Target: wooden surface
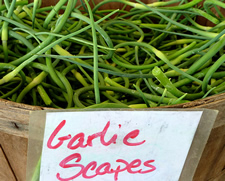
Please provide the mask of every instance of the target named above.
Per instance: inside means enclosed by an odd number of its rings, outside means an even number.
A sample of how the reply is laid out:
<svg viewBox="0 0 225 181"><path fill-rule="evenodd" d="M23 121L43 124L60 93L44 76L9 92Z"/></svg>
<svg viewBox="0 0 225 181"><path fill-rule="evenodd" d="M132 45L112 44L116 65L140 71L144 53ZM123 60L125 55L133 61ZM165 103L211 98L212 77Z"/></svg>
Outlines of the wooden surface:
<svg viewBox="0 0 225 181"><path fill-rule="evenodd" d="M26 172L27 152L28 136L29 116L29 112L35 110L40 110L44 108L31 106L23 104L20 104L4 100L0 100L0 146L5 156L1 155L0 160L0 181L4 181L5 177L6 176L8 177L5 181L14 181L15 179L18 181L26 181ZM15 177L14 180L11 173L14 173ZM10 170L7 172L4 170L6 169ZM6 160L7 162L3 161ZM8 166L7 164L8 161Z"/></svg>
<svg viewBox="0 0 225 181"><path fill-rule="evenodd" d="M25 181L26 169L27 150L28 136L29 112L37 110L48 109L46 108L38 107L21 104L16 103L4 100L0 100L0 145L4 153L5 157L1 157L1 164L3 161L7 168L9 168L4 160L7 160L8 164L11 168L11 172L7 173L9 178L13 178L11 173L14 173L18 181ZM181 109L190 108L203 108L214 109L219 110L219 113L201 158L197 169L194 177L194 181L224 181L225 175L225 94L220 94L222 95L213 96L201 100L195 101L189 103L163 107L164 108L183 108ZM5 175L3 169L0 169L0 175Z"/></svg>
<svg viewBox="0 0 225 181"><path fill-rule="evenodd" d="M23 104L19 104L12 102L4 100L1 100L0 109L0 132L4 133L9 133L12 135L18 136L22 137L27 138L28 134L28 129L29 111L32 110L40 110L43 108L30 106Z"/></svg>
<svg viewBox="0 0 225 181"><path fill-rule="evenodd" d="M4 152L8 162L9 163L11 172L14 173L17 181L25 181L26 179L25 175L26 171L27 153L27 148L28 140L26 136L26 138L5 133L0 133L0 143L1 147ZM5 171L1 169L0 171L0 175ZM10 179L9 179L5 181L10 181ZM0 178L1 181L2 181L2 178ZM11 179L11 174L10 177Z"/></svg>
<svg viewBox="0 0 225 181"><path fill-rule="evenodd" d="M2 147L0 147L0 164L1 162L0 167L0 175L1 181L16 181L16 179L8 162L8 160L4 152L3 151Z"/></svg>

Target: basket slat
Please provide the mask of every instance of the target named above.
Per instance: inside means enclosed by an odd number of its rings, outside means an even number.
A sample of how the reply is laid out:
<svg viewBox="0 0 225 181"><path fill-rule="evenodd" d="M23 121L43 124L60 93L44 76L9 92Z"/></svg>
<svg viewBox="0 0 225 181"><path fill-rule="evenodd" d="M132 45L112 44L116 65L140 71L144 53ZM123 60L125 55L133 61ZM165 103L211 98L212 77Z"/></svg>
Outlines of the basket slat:
<svg viewBox="0 0 225 181"><path fill-rule="evenodd" d="M0 175L1 181L16 181L15 177L8 163L7 158L6 158L2 148L0 147L0 171L1 169Z"/></svg>
<svg viewBox="0 0 225 181"><path fill-rule="evenodd" d="M20 104L5 100L0 100L0 140L0 144L6 154L10 164L18 180L25 181L26 172L27 148L28 138L29 112L32 111L46 109L51 109L49 108ZM161 109L166 108L179 108L184 109L189 108L193 109L197 108L201 108L214 109L219 111L218 115L213 128L210 135L207 143L202 155L193 180L196 181L221 181L225 176L225 113L225 94L220 94L203 99L187 103L170 106L161 107Z"/></svg>
<svg viewBox="0 0 225 181"><path fill-rule="evenodd" d="M17 181L25 181L26 179L26 172L27 154L27 150L28 140L26 137L22 137L4 133L0 132L0 144L5 154L13 172L15 174L16 178ZM0 169L0 174L1 176L3 172L4 174L4 170ZM9 175L7 175L10 179L10 174L11 176L10 172ZM9 179L5 181L12 181ZM2 178L0 178L1 181L2 181Z"/></svg>

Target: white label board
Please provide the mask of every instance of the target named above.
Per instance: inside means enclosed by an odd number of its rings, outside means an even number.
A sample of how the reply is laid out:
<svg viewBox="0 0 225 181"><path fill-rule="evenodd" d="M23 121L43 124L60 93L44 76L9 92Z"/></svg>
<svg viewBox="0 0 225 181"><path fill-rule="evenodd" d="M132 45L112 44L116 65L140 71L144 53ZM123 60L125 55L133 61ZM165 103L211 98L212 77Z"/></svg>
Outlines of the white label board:
<svg viewBox="0 0 225 181"><path fill-rule="evenodd" d="M46 113L46 119L42 153L40 177L40 181L58 180L67 181L72 180L85 181L89 180L94 181L147 181L145 180L158 181L162 180L171 181L178 181L194 136L201 118L202 111L79 111L74 112L50 112Z"/></svg>

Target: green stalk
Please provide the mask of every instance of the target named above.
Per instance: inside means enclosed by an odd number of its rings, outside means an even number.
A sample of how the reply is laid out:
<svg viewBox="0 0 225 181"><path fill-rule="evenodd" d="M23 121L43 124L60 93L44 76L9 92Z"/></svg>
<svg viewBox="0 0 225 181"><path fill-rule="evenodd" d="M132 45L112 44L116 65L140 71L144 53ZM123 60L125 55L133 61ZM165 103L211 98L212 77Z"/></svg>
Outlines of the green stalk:
<svg viewBox="0 0 225 181"><path fill-rule="evenodd" d="M209 60L218 52L221 51L219 50L225 46L225 36L223 36L220 40L211 47L204 56L203 56L190 67L186 72L187 73L191 75L194 73L203 65Z"/></svg>
<svg viewBox="0 0 225 181"><path fill-rule="evenodd" d="M207 13L212 14L214 17L215 15L215 14L211 12L210 8L209 10L209 5L211 4L219 6L223 8L225 8L225 3L218 0L205 0L203 4L204 8L205 9Z"/></svg>
<svg viewBox="0 0 225 181"><path fill-rule="evenodd" d="M12 78L17 75L20 70L39 56L35 55L34 54L42 52L43 53L49 49L45 47L49 45L49 44L54 38L54 36L50 36L41 43L41 44L24 56L18 61L20 61L24 60L26 58L27 60L20 64L18 67L8 74L1 79L0 80L0 85L4 83L9 81ZM53 33L58 33L63 27L72 10L73 0L69 0L67 7L64 14L61 16L63 16L61 20L62 21L53 31ZM52 47L57 43L51 43Z"/></svg>
<svg viewBox="0 0 225 181"><path fill-rule="evenodd" d="M152 70L152 73L163 86L171 93L177 97L180 97L184 95L185 93L182 92L175 87L167 77L161 70L160 68L156 67ZM198 98L200 98L205 94L202 92L194 94L188 94L184 97L188 100L194 100Z"/></svg>
<svg viewBox="0 0 225 181"><path fill-rule="evenodd" d="M157 14L161 17L175 25L184 29L200 35L204 35L204 36L209 38L213 38L218 35L218 33L208 32L196 29L186 25L182 24L171 19L166 16L155 9L150 7L138 0L136 1L143 5L147 8L153 12ZM192 2L196 1L194 0L192 1L190 2ZM199 0L201 1L203 0Z"/></svg>
<svg viewBox="0 0 225 181"><path fill-rule="evenodd" d="M211 66L205 76L203 80L202 88L203 92L206 92L207 90L207 85L213 74L214 73L215 73L218 68L225 62L225 54L223 55L212 65Z"/></svg>
<svg viewBox="0 0 225 181"><path fill-rule="evenodd" d="M39 181L40 173L41 159L41 157L40 157L34 171L33 175L31 179L31 181Z"/></svg>
<svg viewBox="0 0 225 181"><path fill-rule="evenodd" d="M61 8L68 0L62 0L58 1L58 2L55 6L51 7L51 10L48 14L43 24L43 27L46 28L47 28L50 22L55 15Z"/></svg>
<svg viewBox="0 0 225 181"><path fill-rule="evenodd" d="M65 90L65 88L63 84L57 75L57 74L53 65L52 66L52 62L51 57L48 57L47 55L46 60L46 64L49 70L49 74L55 83L63 90ZM47 52L46 50L46 55L51 54L51 50L50 48Z"/></svg>
<svg viewBox="0 0 225 181"><path fill-rule="evenodd" d="M145 103L148 108L150 107L150 105L147 100L145 96L139 87L134 84L133 85L140 94Z"/></svg>
<svg viewBox="0 0 225 181"><path fill-rule="evenodd" d="M36 11L41 5L42 0L34 0L33 10L32 17L32 28L34 28L35 23L36 19L35 21L36 17Z"/></svg>
<svg viewBox="0 0 225 181"><path fill-rule="evenodd" d="M199 13L198 14L205 18L209 21L215 24L219 24L220 22L218 19L212 16L200 9L195 8L191 8L189 9L193 12Z"/></svg>
<svg viewBox="0 0 225 181"><path fill-rule="evenodd" d="M109 90L117 92L121 92L121 93L130 95L134 97L141 98L143 98L142 97L138 91L130 89L120 87L106 86L99 85L99 89L102 90ZM84 108L85 106L80 102L79 97L82 93L89 91L94 89L93 85L89 85L91 86L84 87L77 90L76 90L73 98L75 103L78 107ZM159 101L161 97L159 96L149 94L145 93L143 93L147 100L148 100L152 101L157 102ZM177 102L177 98L167 98L165 97L162 101L163 103L168 104L173 104L176 100ZM184 100L182 100L178 103L185 103L190 101Z"/></svg>
<svg viewBox="0 0 225 181"><path fill-rule="evenodd" d="M43 72L41 73L36 77L33 79L31 83L30 83L21 91L16 100L16 102L20 102L18 103L22 102L22 100L27 93L32 89L38 85L44 80L42 79L45 79L48 74L49 73ZM53 101L45 101L47 106L50 106L52 102Z"/></svg>
<svg viewBox="0 0 225 181"><path fill-rule="evenodd" d="M26 5L28 4L28 0L24 0L20 1L16 1L15 7L16 6L23 5L21 6ZM9 4L6 3L2 5L0 5L0 11L2 11L8 9L10 9L5 6ZM7 1L6 0L6 2L7 2Z"/></svg>
<svg viewBox="0 0 225 181"><path fill-rule="evenodd" d="M165 63L169 65L169 67L176 71L180 73L184 76L192 80L197 82L202 83L202 81L198 79L197 79L194 77L185 72L184 72L172 64L168 59L162 52L158 50L154 47L146 43L140 42L125 42L127 43L122 43L115 46L115 48L119 48L127 45L138 46L142 46L147 48L151 51L159 58ZM132 65L132 66L128 65L131 67L135 67Z"/></svg>
<svg viewBox="0 0 225 181"><path fill-rule="evenodd" d="M5 63L9 62L8 61L8 47L7 43L8 39L8 25L9 23L5 21L4 20L2 27L1 38L2 40L3 50L5 58L4 59ZM8 12L6 16L8 18L10 18L12 16L14 8L16 4L16 0L13 0L8 10ZM9 4L8 0L5 0L5 3L6 5Z"/></svg>

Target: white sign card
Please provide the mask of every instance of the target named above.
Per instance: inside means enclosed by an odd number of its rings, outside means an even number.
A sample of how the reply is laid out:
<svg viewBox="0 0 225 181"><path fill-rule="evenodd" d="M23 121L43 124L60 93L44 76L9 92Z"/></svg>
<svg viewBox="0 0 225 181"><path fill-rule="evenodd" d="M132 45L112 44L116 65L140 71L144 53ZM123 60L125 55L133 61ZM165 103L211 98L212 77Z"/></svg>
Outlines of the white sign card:
<svg viewBox="0 0 225 181"><path fill-rule="evenodd" d="M123 111L116 110L112 111L92 111L58 112L46 112L46 119L43 143L40 176L40 181L58 180L63 181L85 181L89 180L94 181L158 181L162 180L171 181L178 181L191 145L200 121L203 111Z"/></svg>

